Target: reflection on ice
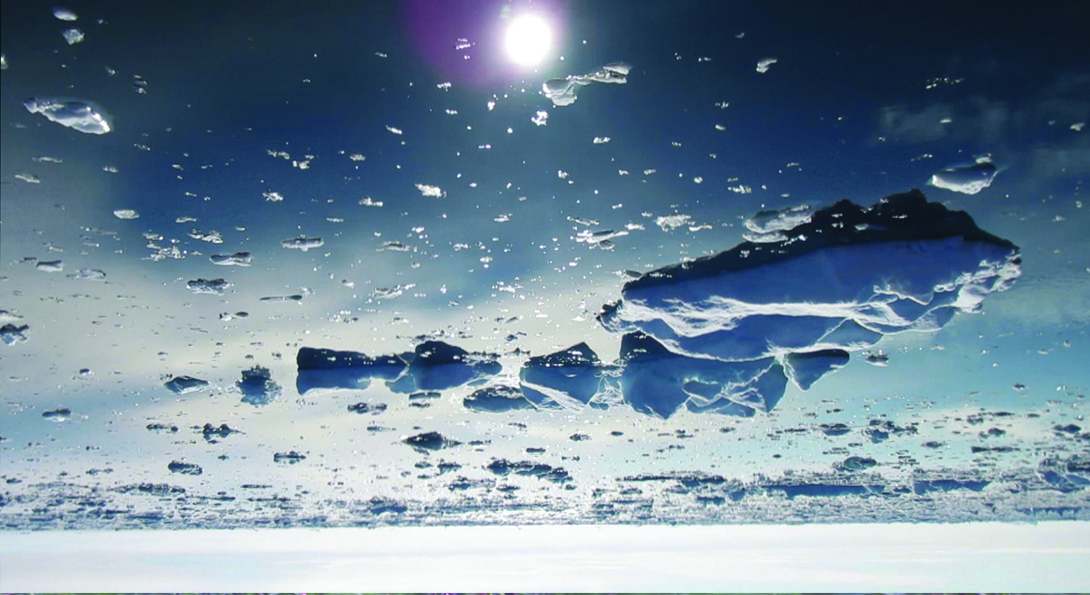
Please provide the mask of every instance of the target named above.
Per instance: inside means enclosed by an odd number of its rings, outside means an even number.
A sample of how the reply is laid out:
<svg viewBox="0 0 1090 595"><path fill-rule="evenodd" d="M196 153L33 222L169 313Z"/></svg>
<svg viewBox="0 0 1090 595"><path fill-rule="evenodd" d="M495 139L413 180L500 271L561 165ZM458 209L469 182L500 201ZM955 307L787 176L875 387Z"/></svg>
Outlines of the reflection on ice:
<svg viewBox="0 0 1090 595"><path fill-rule="evenodd" d="M93 134L104 134L112 131L112 126L108 118L101 109L86 101L81 100L56 98L30 98L23 103L29 113L39 113L54 122L84 133Z"/></svg>

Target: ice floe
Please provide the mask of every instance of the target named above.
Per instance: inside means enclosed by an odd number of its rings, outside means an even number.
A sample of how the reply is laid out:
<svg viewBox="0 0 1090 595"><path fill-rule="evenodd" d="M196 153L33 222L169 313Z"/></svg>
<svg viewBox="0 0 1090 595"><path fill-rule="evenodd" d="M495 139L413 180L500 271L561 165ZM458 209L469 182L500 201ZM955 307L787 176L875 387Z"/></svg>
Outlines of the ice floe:
<svg viewBox="0 0 1090 595"><path fill-rule="evenodd" d="M627 76L630 70L630 66L623 63L614 63L606 65L599 69L584 75L570 75L563 79L551 79L543 83L543 92L557 107L570 105L576 101L578 88L593 83L600 83L623 84L627 82Z"/></svg>
<svg viewBox="0 0 1090 595"><path fill-rule="evenodd" d="M109 119L102 110L91 102L74 99L52 98L30 98L24 102L25 108L31 113L41 114L51 121L87 134L106 134L112 130L112 125Z"/></svg>
<svg viewBox="0 0 1090 595"><path fill-rule="evenodd" d="M928 184L935 187L960 193L973 195L978 193L990 186L998 172L998 168L989 156L982 156L977 158L973 164L962 164L950 166L932 175Z"/></svg>
<svg viewBox="0 0 1090 595"><path fill-rule="evenodd" d="M324 241L320 238L312 238L304 236L299 236L301 237L283 240L281 243L282 247L290 249L297 249L305 252L311 249L320 247L324 245Z"/></svg>

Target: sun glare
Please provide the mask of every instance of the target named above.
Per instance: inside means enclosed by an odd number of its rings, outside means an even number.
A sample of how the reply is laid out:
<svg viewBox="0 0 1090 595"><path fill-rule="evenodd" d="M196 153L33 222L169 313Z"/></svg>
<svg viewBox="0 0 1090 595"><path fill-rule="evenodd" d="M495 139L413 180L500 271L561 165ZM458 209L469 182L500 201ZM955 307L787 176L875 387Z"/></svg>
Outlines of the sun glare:
<svg viewBox="0 0 1090 595"><path fill-rule="evenodd" d="M505 37L505 47L510 60L521 65L532 65L540 63L550 50L552 33L548 24L541 16L527 14L514 18L508 26Z"/></svg>

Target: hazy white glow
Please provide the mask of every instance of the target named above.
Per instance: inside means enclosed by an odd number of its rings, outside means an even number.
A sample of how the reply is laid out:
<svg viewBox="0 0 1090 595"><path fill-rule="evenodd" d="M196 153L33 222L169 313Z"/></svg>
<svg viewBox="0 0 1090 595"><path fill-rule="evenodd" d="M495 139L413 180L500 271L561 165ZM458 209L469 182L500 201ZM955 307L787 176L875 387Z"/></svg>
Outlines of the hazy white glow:
<svg viewBox="0 0 1090 595"><path fill-rule="evenodd" d="M509 25L506 32L504 45L510 60L521 65L533 65L541 62L548 52L551 46L552 36L549 25L541 16L526 14L514 18Z"/></svg>

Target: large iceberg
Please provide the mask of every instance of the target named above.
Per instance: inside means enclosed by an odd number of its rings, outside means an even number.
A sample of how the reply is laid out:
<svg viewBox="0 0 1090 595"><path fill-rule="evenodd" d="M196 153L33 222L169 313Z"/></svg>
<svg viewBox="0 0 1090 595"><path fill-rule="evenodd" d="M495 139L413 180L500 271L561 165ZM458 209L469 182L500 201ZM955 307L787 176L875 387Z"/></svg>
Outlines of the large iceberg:
<svg viewBox="0 0 1090 595"><path fill-rule="evenodd" d="M638 410L667 417L683 404L691 410L750 415L749 409L769 411L783 395L788 378L804 391L824 375L847 364L849 354L872 346L889 333L938 330L958 311L975 312L988 292L1006 290L1021 273L1019 247L978 228L968 214L928 202L919 189L883 198L873 207L861 207L846 200L813 212L788 209L782 217L759 214L763 222L776 221L778 225L750 225L751 231L777 233L779 239L760 238L715 255L651 271L624 285L622 301L606 305L598 318L607 330L624 334L622 388L625 400Z"/></svg>

